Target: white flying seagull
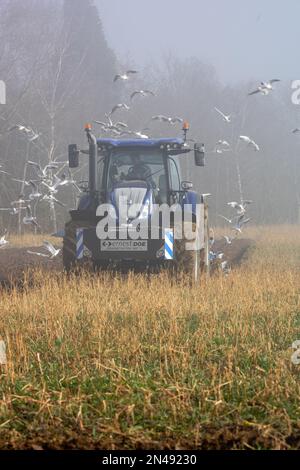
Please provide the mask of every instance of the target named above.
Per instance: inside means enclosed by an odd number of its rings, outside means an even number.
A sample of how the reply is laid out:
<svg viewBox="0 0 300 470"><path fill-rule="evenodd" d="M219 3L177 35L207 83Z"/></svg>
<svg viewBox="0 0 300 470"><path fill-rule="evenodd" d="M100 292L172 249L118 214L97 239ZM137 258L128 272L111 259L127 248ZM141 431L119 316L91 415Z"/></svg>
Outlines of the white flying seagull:
<svg viewBox="0 0 300 470"><path fill-rule="evenodd" d="M112 108L112 110L110 114L111 115L117 111L118 110L123 109L127 111L131 110L130 109L130 108L127 104L121 103L116 105Z"/></svg>
<svg viewBox="0 0 300 470"><path fill-rule="evenodd" d="M32 215L32 211L30 206L27 206L26 209L26 215L23 219L23 220L24 225L32 225L38 228L39 228L36 217L33 217Z"/></svg>
<svg viewBox="0 0 300 470"><path fill-rule="evenodd" d="M240 203L234 201L232 202L228 202L227 205L237 210L237 214L240 215L241 215L245 214L246 210L246 206L252 204L253 201L247 200Z"/></svg>
<svg viewBox="0 0 300 470"><path fill-rule="evenodd" d="M44 201L50 203L51 205L55 203L56 204L62 207L65 207L65 204L64 204L57 199L53 194L48 194L50 195L44 195L42 199L42 201Z"/></svg>
<svg viewBox="0 0 300 470"><path fill-rule="evenodd" d="M25 134L29 142L33 142L37 140L40 136L40 134L38 134L30 127L25 127L27 126L17 124L9 129L8 132L12 132L13 130L17 130Z"/></svg>
<svg viewBox="0 0 300 470"><path fill-rule="evenodd" d="M9 244L9 241L6 240L7 232L6 230L5 233L0 239L0 249L3 248Z"/></svg>
<svg viewBox="0 0 300 470"><path fill-rule="evenodd" d="M47 175L49 171L53 170L57 170L59 167L60 166L56 163L53 163L47 164L43 169L40 164L37 163L32 161L28 161L28 165L35 167L37 171L39 177L43 178L47 178Z"/></svg>
<svg viewBox="0 0 300 470"><path fill-rule="evenodd" d="M17 207L19 208L13 207L14 208L10 209L10 215L15 216L15 215L19 215L22 211L22 210L26 210L26 207Z"/></svg>
<svg viewBox="0 0 300 470"><path fill-rule="evenodd" d="M61 251L61 249L56 249L50 242L46 241L44 241L43 244L43 248L45 248L48 252L50 254L47 254L39 252L27 251L28 254L37 256L50 259L51 260L58 256L58 255Z"/></svg>
<svg viewBox="0 0 300 470"><path fill-rule="evenodd" d="M169 124L173 125L177 123L183 123L183 119L179 117L168 117L164 115L156 115L151 118L151 120L156 121L169 123Z"/></svg>
<svg viewBox="0 0 300 470"><path fill-rule="evenodd" d="M47 187L50 193L52 194L56 194L58 193L58 189L59 187L67 184L64 179L58 178L55 174L52 181L51 184L49 184L44 181L42 181L42 184L46 187Z"/></svg>
<svg viewBox="0 0 300 470"><path fill-rule="evenodd" d="M139 138L144 139L149 139L149 136L145 134L142 134L144 133L141 131L136 132L132 133Z"/></svg>
<svg viewBox="0 0 300 470"><path fill-rule="evenodd" d="M39 200L42 196L42 195L39 191L38 186L32 181L29 182L32 188L32 191L30 195L29 194L29 199L30 201Z"/></svg>
<svg viewBox="0 0 300 470"><path fill-rule="evenodd" d="M231 115L225 115L222 111L215 107L216 108L214 108L216 112L220 115L221 115L221 116L226 123L230 123L231 121Z"/></svg>
<svg viewBox="0 0 300 470"><path fill-rule="evenodd" d="M257 89L249 93L248 95L251 96L259 93L266 96L267 95L274 89L273 84L281 81L278 79L273 79L267 82L261 82Z"/></svg>
<svg viewBox="0 0 300 470"><path fill-rule="evenodd" d="M95 120L94 123L95 123L101 126L103 132L108 133L118 133L122 131L123 130L128 128L128 126L126 123L118 121L114 125L111 119L112 118L108 118L108 122L107 123L100 121Z"/></svg>
<svg viewBox="0 0 300 470"><path fill-rule="evenodd" d="M21 195L20 195L18 200L16 201L11 202L11 206L19 206L23 204L27 204L31 201L29 200L24 200L23 197L25 196ZM27 208L26 206L25 209Z"/></svg>
<svg viewBox="0 0 300 470"><path fill-rule="evenodd" d="M1 170L2 166L1 164L0 167L0 174L4 174L9 175L9 173L3 170Z"/></svg>
<svg viewBox="0 0 300 470"><path fill-rule="evenodd" d="M82 192L78 185L77 186L77 182L73 179L71 175L68 178L64 173L63 175L62 173L61 178L57 178L57 182L59 179L60 181L58 184L58 186L62 187L66 186L70 186L71 185L75 187L75 189L81 193Z"/></svg>
<svg viewBox="0 0 300 470"><path fill-rule="evenodd" d="M226 242L227 245L231 245L233 241L235 238L227 236L223 236L223 238Z"/></svg>
<svg viewBox="0 0 300 470"><path fill-rule="evenodd" d="M225 220L232 226L232 230L233 230L237 232L242 233L242 229L243 225L247 224L251 219L250 218L246 219L244 214L237 217L232 218L234 219L229 219L223 216L224 215L218 215Z"/></svg>
<svg viewBox="0 0 300 470"><path fill-rule="evenodd" d="M254 140L251 139L247 136L241 136L238 138L247 144L247 146L252 147L255 151L259 151L260 149L259 147Z"/></svg>
<svg viewBox="0 0 300 470"><path fill-rule="evenodd" d="M239 233L242 233L242 227L246 224L250 222L251 218L245 219L245 215L241 215L238 219L237 222L234 223L232 229L233 230Z"/></svg>
<svg viewBox="0 0 300 470"><path fill-rule="evenodd" d="M223 146L229 148L230 146L230 144L225 140L220 140L217 142L217 146Z"/></svg>
<svg viewBox="0 0 300 470"><path fill-rule="evenodd" d="M44 248L51 254L50 259L53 259L58 256L58 255L61 251L61 249L56 249L50 242L46 241L44 241L43 244Z"/></svg>
<svg viewBox="0 0 300 470"><path fill-rule="evenodd" d="M134 70L129 70L124 73L115 75L114 80L114 82L121 80L126 81L130 79L130 75L133 75L138 73L138 71Z"/></svg>
<svg viewBox="0 0 300 470"><path fill-rule="evenodd" d="M230 224L233 224L234 223L234 219L229 219L226 217L222 215L218 214L218 216L222 218Z"/></svg>
<svg viewBox="0 0 300 470"><path fill-rule="evenodd" d="M149 128L145 128L140 131L126 131L122 132L122 135L132 135L141 139L149 139L149 136L143 132L149 130Z"/></svg>
<svg viewBox="0 0 300 470"><path fill-rule="evenodd" d="M135 96L139 95L140 96L146 97L148 95L155 96L155 93L149 90L138 90L136 91L135 91L131 94L130 99L132 100Z"/></svg>
<svg viewBox="0 0 300 470"><path fill-rule="evenodd" d="M222 154L225 152L229 152L231 150L230 148L230 144L225 140L219 140L216 144L215 149L212 151L207 153L212 153L221 155Z"/></svg>

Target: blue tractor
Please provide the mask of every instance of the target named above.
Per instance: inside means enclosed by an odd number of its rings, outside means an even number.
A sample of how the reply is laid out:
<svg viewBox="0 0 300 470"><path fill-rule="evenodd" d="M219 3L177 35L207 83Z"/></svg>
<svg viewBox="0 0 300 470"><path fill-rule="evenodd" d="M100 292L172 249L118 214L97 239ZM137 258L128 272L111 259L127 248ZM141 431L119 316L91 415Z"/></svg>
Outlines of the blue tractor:
<svg viewBox="0 0 300 470"><path fill-rule="evenodd" d="M70 212L71 220L66 224L63 248L63 257L64 267L67 272L89 259L96 270L105 270L114 266L141 271L165 268L184 272L196 281L205 267L207 256L204 243L207 238L207 214L202 196L192 190L193 186L191 182L182 180L180 164L182 159L189 159L189 154L193 149L194 155L193 164L199 168L205 165L204 144L195 144L192 149L186 138L187 127L184 128L184 138L145 139L97 139L93 134L90 126L86 126L86 132L89 146L88 150L80 150L73 144L69 146L69 168L78 168L80 153L89 157L89 179L85 186L77 209ZM191 235L187 236L186 226L190 226Z"/></svg>

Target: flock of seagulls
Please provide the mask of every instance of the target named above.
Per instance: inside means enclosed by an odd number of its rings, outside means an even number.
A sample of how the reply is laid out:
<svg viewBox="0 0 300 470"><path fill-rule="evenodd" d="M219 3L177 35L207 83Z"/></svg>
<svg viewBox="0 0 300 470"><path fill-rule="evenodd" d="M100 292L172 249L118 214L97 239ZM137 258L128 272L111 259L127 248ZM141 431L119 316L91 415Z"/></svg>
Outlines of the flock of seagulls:
<svg viewBox="0 0 300 470"><path fill-rule="evenodd" d="M63 169L67 162L51 162L43 167L36 161L28 160L25 166L24 173L26 176L28 168L32 168L35 173L35 177L31 179L12 177L0 164L0 176L3 174L9 175L12 181L21 185L21 190L18 198L10 203L12 207L0 208L0 212L7 212L11 217L19 216L20 220L23 225L32 227L33 229L42 232L34 211L39 203L47 203L49 210L55 210L55 206L66 207L56 196L62 187L73 186L78 192L82 192L69 171L68 175L62 172ZM9 129L8 132L16 130L22 133L30 144L39 139L40 135L28 126L17 124ZM43 246L48 252L47 258L54 259L60 252L49 242L45 241ZM9 243L7 239L8 234L7 229L4 234L0 239L0 249L6 248ZM29 252L31 255L42 256L42 253L33 252Z"/></svg>
<svg viewBox="0 0 300 470"><path fill-rule="evenodd" d="M238 236L242 233L244 228L251 220L251 218L247 217L248 206L254 202L250 200L243 200L239 202L235 201L228 202L226 205L236 212L230 218L223 215L217 215L221 218L226 221L234 235L231 236L224 234L223 239L227 245L231 245ZM278 79L272 79L265 82L261 82L256 89L248 93L248 96L259 95L268 96L275 88L273 85L281 81ZM214 149L210 153L221 155L222 153L232 151L232 147L228 141L221 138L216 144ZM239 135L239 142L243 142L246 146L256 152L260 152L260 148L253 138L246 135ZM223 260L225 254L213 251L214 237L210 238L211 250L209 254L210 261ZM214 110L222 119L226 124L230 124L232 122L233 114L227 114L215 106ZM229 263L225 260L220 264L222 269L226 274L229 270ZM300 133L300 128L295 128L292 132L295 134Z"/></svg>
<svg viewBox="0 0 300 470"><path fill-rule="evenodd" d="M243 227L250 222L251 218L246 216L246 212L247 208L253 201L247 200L248 201L235 202L237 201L228 202L227 205L228 206L235 211L234 215L230 218L220 215L219 216L228 223L230 227L232 232L234 232L232 236L227 235L223 235L223 239L227 246L231 246L236 239L237 239L238 235L242 234ZM210 246L209 257L210 262L214 263L219 261L219 265L222 271L225 275L229 274L230 270L230 266L228 261L224 259L224 253L214 251L214 247L215 241L213 234L209 241Z"/></svg>
<svg viewBox="0 0 300 470"><path fill-rule="evenodd" d="M101 127L101 131L114 137L133 136L142 139L149 139L147 131L151 131L148 126L140 130L130 130L128 124L121 121L115 122L112 121L113 115L120 111L130 112L132 107L128 104L123 102L122 103L115 104L109 114L105 114L106 122L98 120L94 120L93 122ZM150 122L154 122L156 121L168 124L174 126L179 123L183 123L183 119L177 116L173 117L162 115L156 115L151 117ZM148 89L141 89L139 90L135 90L130 93L129 98L132 105L138 97L146 98L149 97L155 97L156 93ZM130 70L117 74L113 80L114 83L120 81L129 82L135 75L139 73L137 70Z"/></svg>

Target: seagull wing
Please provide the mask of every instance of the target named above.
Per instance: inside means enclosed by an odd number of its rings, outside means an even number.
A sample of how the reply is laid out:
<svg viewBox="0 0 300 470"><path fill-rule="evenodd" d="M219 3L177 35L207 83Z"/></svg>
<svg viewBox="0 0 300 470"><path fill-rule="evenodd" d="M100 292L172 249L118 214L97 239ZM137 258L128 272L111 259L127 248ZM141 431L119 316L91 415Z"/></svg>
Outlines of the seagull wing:
<svg viewBox="0 0 300 470"><path fill-rule="evenodd" d="M57 204L62 207L66 207L65 204L64 204L54 197L52 197L50 202L52 201L56 203Z"/></svg>
<svg viewBox="0 0 300 470"><path fill-rule="evenodd" d="M128 128L128 125L125 123L121 122L117 122L115 125L116 127L127 128Z"/></svg>
<svg viewBox="0 0 300 470"><path fill-rule="evenodd" d="M99 125L104 128L108 127L107 126L107 124L104 124L106 123L100 121L94 120L93 122Z"/></svg>
<svg viewBox="0 0 300 470"><path fill-rule="evenodd" d="M38 169L41 174L43 173L43 171L41 167L38 163L31 161L26 162L29 164L27 165L33 166Z"/></svg>
<svg viewBox="0 0 300 470"><path fill-rule="evenodd" d="M59 168L58 164L52 163L51 164L47 164L44 169L44 172L47 172L49 170L55 170Z"/></svg>
<svg viewBox="0 0 300 470"><path fill-rule="evenodd" d="M220 110L219 109L215 107L216 108L214 108L216 112L220 114L223 118L226 118L225 114Z"/></svg>
<svg viewBox="0 0 300 470"><path fill-rule="evenodd" d="M240 136L239 139L249 144L251 141L251 139L247 136Z"/></svg>
<svg viewBox="0 0 300 470"><path fill-rule="evenodd" d="M33 255L35 255L41 257L49 258L49 255L43 254L44 253L35 252L27 250L27 253Z"/></svg>
<svg viewBox="0 0 300 470"><path fill-rule="evenodd" d="M30 179L29 183L32 187L34 191L37 191L38 188L36 184L31 180Z"/></svg>
<svg viewBox="0 0 300 470"><path fill-rule="evenodd" d="M156 96L156 95L153 91L149 90L144 90L144 93L147 94L151 95L152 96Z"/></svg>
<svg viewBox="0 0 300 470"><path fill-rule="evenodd" d="M123 105L121 104L117 104L119 105L115 105L112 109L111 114L112 114L117 110L123 107Z"/></svg>
<svg viewBox="0 0 300 470"><path fill-rule="evenodd" d="M26 181L14 178L12 178L12 182L13 181L20 183L24 183L26 186Z"/></svg>
<svg viewBox="0 0 300 470"><path fill-rule="evenodd" d="M248 93L248 96L251 96L259 93L262 91L260 89L256 89L255 91Z"/></svg>
<svg viewBox="0 0 300 470"><path fill-rule="evenodd" d="M113 82L114 81L115 82L120 79L121 79L121 75L119 74L115 75Z"/></svg>
<svg viewBox="0 0 300 470"><path fill-rule="evenodd" d="M26 213L27 217L32 217L32 211L30 206L27 206L26 209Z"/></svg>
<svg viewBox="0 0 300 470"><path fill-rule="evenodd" d="M278 79L273 79L269 81L270 84L277 83L275 82L279 82L282 80Z"/></svg>
<svg viewBox="0 0 300 470"><path fill-rule="evenodd" d="M137 74L139 72L135 70L128 70L126 73L126 75L135 74Z"/></svg>
<svg viewBox="0 0 300 470"><path fill-rule="evenodd" d="M177 123L183 123L183 119L178 117L173 118L171 119L171 123L175 124L175 123L179 122Z"/></svg>
<svg viewBox="0 0 300 470"><path fill-rule="evenodd" d="M245 219L240 222L239 222L241 226L242 226L250 222L251 220L251 218L247 218L249 219Z"/></svg>
<svg viewBox="0 0 300 470"><path fill-rule="evenodd" d="M47 241L43 241L43 245L53 256L56 252L56 249L54 247L51 243Z"/></svg>
<svg viewBox="0 0 300 470"><path fill-rule="evenodd" d="M137 95L142 94L142 92L140 91L135 91L131 94L130 98L131 100Z"/></svg>
<svg viewBox="0 0 300 470"><path fill-rule="evenodd" d="M50 192L52 192L54 188L48 185L46 182L42 181L42 183L40 183L47 187Z"/></svg>
<svg viewBox="0 0 300 470"><path fill-rule="evenodd" d="M236 202L228 202L227 205L228 205L235 209L236 208L240 205Z"/></svg>
<svg viewBox="0 0 300 470"><path fill-rule="evenodd" d="M231 224L232 222L233 221L229 219L222 215L217 215L220 217L227 221L227 222Z"/></svg>

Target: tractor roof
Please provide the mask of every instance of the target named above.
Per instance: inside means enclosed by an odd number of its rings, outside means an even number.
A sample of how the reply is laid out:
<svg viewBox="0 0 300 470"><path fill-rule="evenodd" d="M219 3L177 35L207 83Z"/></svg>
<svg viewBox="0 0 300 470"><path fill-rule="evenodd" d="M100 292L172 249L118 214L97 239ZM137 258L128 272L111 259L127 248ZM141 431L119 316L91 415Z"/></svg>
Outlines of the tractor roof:
<svg viewBox="0 0 300 470"><path fill-rule="evenodd" d="M129 148L127 147L134 148L132 147L141 148L160 148L161 146L166 147L169 145L174 148L179 148L183 147L184 148L188 147L188 145L184 145L184 140L181 138L162 138L158 139L102 139L98 139L98 146L104 146L118 148Z"/></svg>

